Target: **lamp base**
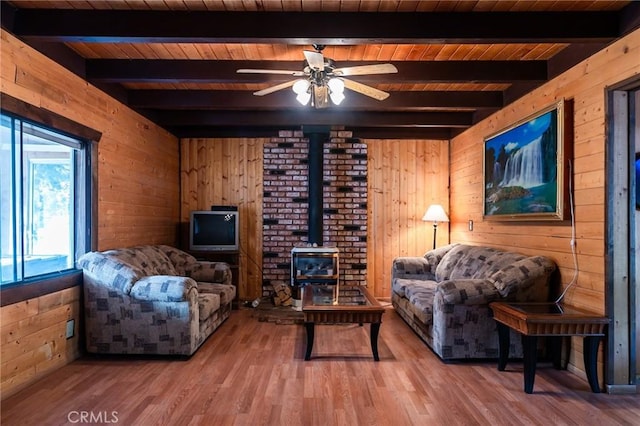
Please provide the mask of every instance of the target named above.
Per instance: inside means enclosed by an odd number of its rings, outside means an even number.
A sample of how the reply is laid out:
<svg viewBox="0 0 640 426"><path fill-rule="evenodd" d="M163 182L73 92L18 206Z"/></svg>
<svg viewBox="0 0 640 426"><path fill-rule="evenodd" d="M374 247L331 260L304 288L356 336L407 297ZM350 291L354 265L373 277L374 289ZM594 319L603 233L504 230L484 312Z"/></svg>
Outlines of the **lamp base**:
<svg viewBox="0 0 640 426"><path fill-rule="evenodd" d="M436 242L437 226L437 222L434 222L433 227L433 249L437 248L436 247Z"/></svg>

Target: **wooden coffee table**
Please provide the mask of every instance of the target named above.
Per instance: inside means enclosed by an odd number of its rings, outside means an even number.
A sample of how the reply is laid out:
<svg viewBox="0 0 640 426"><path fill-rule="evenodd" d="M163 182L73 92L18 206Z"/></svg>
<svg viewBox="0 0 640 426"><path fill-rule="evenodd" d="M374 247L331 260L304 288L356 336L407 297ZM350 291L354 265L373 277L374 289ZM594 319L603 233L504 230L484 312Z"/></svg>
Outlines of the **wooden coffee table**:
<svg viewBox="0 0 640 426"><path fill-rule="evenodd" d="M307 337L305 360L310 360L312 351L314 339L314 330L315 324L346 324L355 323L359 324L370 323L370 339L373 356L375 361L379 361L377 341L384 308L380 304L368 291L365 286L351 286L320 284L310 284L303 287L302 308Z"/></svg>
<svg viewBox="0 0 640 426"><path fill-rule="evenodd" d="M519 332L522 336L524 363L524 392L531 394L533 390L536 366L537 344L537 337L542 336L551 337L555 339L567 336L584 336L584 349L583 354L586 373L592 392L596 393L600 392L597 375L597 354L599 343L605 335L608 318L576 308L554 303L515 303L493 302L490 306L498 326L499 340L499 352L498 371L504 371L507 363L509 348L509 328ZM559 353L554 355L554 363L556 368L560 368ZM554 344L555 349L559 349L562 345Z"/></svg>

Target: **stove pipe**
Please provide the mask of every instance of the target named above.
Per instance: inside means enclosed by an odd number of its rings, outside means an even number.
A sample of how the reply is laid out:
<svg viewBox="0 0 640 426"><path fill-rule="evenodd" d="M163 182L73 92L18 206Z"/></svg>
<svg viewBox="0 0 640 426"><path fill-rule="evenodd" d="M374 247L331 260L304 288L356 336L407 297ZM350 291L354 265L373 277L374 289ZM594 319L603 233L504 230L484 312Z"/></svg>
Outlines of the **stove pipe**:
<svg viewBox="0 0 640 426"><path fill-rule="evenodd" d="M309 140L308 161L308 243L323 246L323 182L324 142L330 137L330 130L327 128L314 128L312 129L303 129Z"/></svg>

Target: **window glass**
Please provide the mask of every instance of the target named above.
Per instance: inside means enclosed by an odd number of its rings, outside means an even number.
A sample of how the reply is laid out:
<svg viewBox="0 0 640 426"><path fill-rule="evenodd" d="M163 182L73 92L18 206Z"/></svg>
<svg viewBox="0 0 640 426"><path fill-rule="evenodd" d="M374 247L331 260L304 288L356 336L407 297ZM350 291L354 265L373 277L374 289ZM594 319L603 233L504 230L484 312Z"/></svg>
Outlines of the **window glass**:
<svg viewBox="0 0 640 426"><path fill-rule="evenodd" d="M16 283L26 279L74 268L77 216L85 213L76 211L79 195L76 189L79 181L78 170L83 170L83 145L80 141L13 117L1 115L0 149L2 154L0 161L0 234L1 238L0 257L2 262L1 281L3 285Z"/></svg>

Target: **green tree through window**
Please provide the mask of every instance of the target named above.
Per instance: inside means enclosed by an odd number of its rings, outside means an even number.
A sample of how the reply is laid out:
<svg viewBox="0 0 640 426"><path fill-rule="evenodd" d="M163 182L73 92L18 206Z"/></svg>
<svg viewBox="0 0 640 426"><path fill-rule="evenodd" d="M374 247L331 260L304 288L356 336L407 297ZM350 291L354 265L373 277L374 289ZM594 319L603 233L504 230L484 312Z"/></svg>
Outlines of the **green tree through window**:
<svg viewBox="0 0 640 426"><path fill-rule="evenodd" d="M76 254L76 236L83 232L75 228L87 212L80 210L85 206L82 193L77 190L78 182L82 182L83 176L79 176L79 171L84 170L84 146L83 142L11 116L1 115L0 148L3 154L0 160L0 233L2 240L0 247L2 285L19 283L26 279L74 269Z"/></svg>

